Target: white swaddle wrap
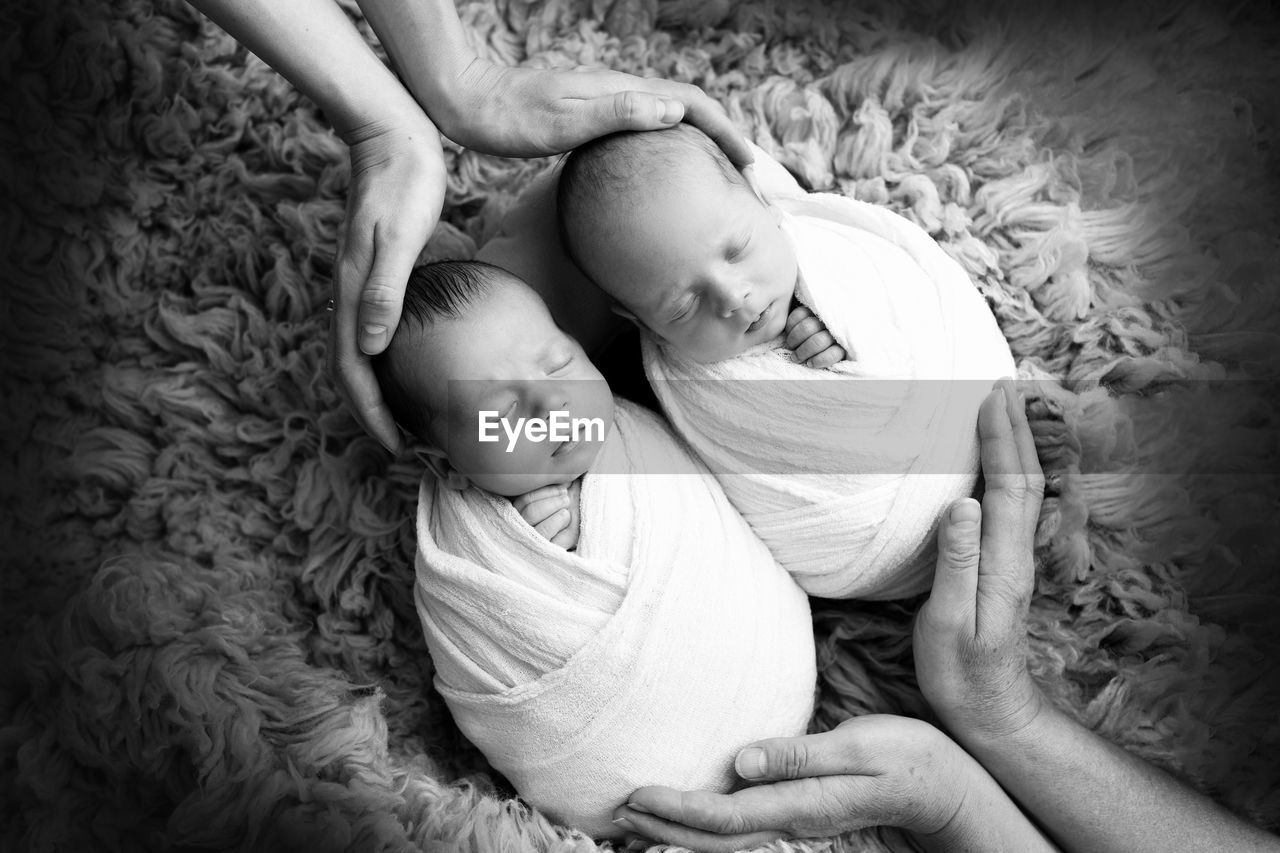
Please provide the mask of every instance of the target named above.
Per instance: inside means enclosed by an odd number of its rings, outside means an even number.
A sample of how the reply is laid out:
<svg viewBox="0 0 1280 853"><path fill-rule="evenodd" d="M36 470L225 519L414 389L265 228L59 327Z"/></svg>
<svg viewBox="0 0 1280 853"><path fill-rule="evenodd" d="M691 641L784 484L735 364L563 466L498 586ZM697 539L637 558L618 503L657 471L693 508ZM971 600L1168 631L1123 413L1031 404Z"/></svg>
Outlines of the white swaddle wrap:
<svg viewBox="0 0 1280 853"><path fill-rule="evenodd" d="M995 379L1015 373L1010 351L988 308L964 270L925 231L889 210L836 195L813 194L774 199L796 251L801 275L796 297L816 314L851 356L828 371L798 365L781 338L718 364L698 365L647 335L644 339L645 371L672 424L720 479L729 497L781 563L810 595L886 599L922 592L929 587L935 525L951 502L972 493L978 472L977 411Z"/></svg>
<svg viewBox="0 0 1280 853"><path fill-rule="evenodd" d="M575 553L567 552L538 535L507 500L473 488L456 492L423 480L418 511L417 605L437 672L436 683L460 728L529 803L599 838L620 834L610 815L636 788L651 784L728 791L736 778L732 765L737 750L755 739L804 733L811 714L816 675L808 600L728 502L717 483L656 415L619 398L613 428L581 487L581 536Z"/></svg>

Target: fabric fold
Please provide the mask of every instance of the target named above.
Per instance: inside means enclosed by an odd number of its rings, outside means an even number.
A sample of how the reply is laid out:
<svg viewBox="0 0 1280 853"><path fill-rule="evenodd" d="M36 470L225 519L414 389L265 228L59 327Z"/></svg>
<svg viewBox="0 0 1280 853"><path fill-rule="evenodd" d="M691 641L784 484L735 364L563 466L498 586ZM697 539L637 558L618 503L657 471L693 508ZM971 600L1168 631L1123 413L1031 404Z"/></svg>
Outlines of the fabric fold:
<svg viewBox="0 0 1280 853"><path fill-rule="evenodd" d="M474 489L453 492L426 478L419 493L416 602L437 672L436 683L460 728L530 804L597 837L617 837L610 813L636 788L650 784L728 791L736 779L732 766L737 749L756 739L804 733L811 715L816 676L811 621L806 597L727 501L719 484L655 414L618 399L613 429L581 486L581 538L576 552L568 553L539 536L506 500Z"/></svg>
<svg viewBox="0 0 1280 853"><path fill-rule="evenodd" d="M706 365L695 363L648 335L643 338L645 371L671 423L722 482L728 496L782 564L811 595L838 598L890 599L924 592L930 585L935 525L950 503L973 492L979 468L976 426L978 407L996 379L1015 374L1012 356L995 320L965 271L924 230L886 209L828 193L774 199L800 262L797 298L818 316L850 357L828 371L814 370L797 363L781 337L727 361Z"/></svg>

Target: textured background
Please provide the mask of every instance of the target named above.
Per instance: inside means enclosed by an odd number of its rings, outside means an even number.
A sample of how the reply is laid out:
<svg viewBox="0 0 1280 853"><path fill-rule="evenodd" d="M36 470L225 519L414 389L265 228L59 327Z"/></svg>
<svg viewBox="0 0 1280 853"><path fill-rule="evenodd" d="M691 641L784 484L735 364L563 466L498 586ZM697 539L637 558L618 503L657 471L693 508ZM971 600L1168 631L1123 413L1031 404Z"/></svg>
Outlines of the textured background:
<svg viewBox="0 0 1280 853"><path fill-rule="evenodd" d="M415 464L387 457L344 410L324 368L325 302L348 174L345 151L310 102L185 4L55 0L0 11L0 241L4 245L0 458L3 678L0 682L0 836L6 849L594 849L513 803L458 735L436 694L410 595ZM1041 526L1040 571L1031 621L1034 671L1054 700L1101 733L1273 828L1280 822L1280 581L1277 527L1277 244L1280 33L1262 5L1077 4L1070 18L1019 5L1004 13L927 0L876 3L607 0L487 0L459 5L480 51L503 63L594 64L695 82L726 104L740 128L809 185L888 205L926 228L969 269L994 309L1031 387L1029 405L1050 484ZM817 728L872 709L926 715L910 671L912 604L814 603L822 689ZM469 256L541 161L506 161L451 148L446 209L429 255ZM893 831L835 841L837 849L901 847Z"/></svg>

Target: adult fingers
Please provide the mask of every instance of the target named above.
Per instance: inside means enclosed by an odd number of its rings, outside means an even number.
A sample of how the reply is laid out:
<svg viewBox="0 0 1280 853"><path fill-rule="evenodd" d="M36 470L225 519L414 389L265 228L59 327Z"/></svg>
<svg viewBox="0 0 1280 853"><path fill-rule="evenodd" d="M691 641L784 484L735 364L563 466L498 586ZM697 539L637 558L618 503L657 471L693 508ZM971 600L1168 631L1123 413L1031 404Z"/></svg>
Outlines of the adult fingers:
<svg viewBox="0 0 1280 853"><path fill-rule="evenodd" d="M875 773L878 769L864 734L876 724L874 718L862 717L826 732L786 738L771 738L754 743L739 751L735 761L735 769L742 778L751 781L774 781L819 776Z"/></svg>
<svg viewBox="0 0 1280 853"><path fill-rule="evenodd" d="M1034 584L1034 567L1032 559L1032 536L1043 490L1042 481L1031 478L1025 468L1014 426L1020 404L1011 384L1002 382L984 402L979 414L979 430L983 471L987 486L982 501L982 540L978 571L979 585L976 619L978 633L983 633L985 624L1001 630L1023 618Z"/></svg>
<svg viewBox="0 0 1280 853"><path fill-rule="evenodd" d="M612 130L631 129L654 129L674 124L682 119L703 131L717 144L735 166L741 168L753 163L754 157L747 142L720 105L697 86L668 80L651 78L638 78L609 71L599 71L580 75L582 80L613 93L622 88L621 95L644 96L662 101L661 121L643 125L633 124L630 114L635 105L625 105L618 114L627 116L626 123L611 125ZM604 131L584 137L584 140L611 131Z"/></svg>
<svg viewBox="0 0 1280 853"><path fill-rule="evenodd" d="M360 296L359 329L359 344L362 352L371 356L379 354L386 348L399 321L407 282L416 260L424 245L425 238L417 229L405 230L385 219L376 224L374 238L374 259Z"/></svg>
<svg viewBox="0 0 1280 853"><path fill-rule="evenodd" d="M1010 404L1010 397L1016 404L1016 396L1009 385L1002 382L987 396L980 408L978 422L981 462L986 488L982 501L984 528L991 527L993 544L1003 550L1007 548L1020 549L1024 545L1029 504L1034 504L1037 509L1041 495L1037 493L1027 474L1013 423L1015 407Z"/></svg>
<svg viewBox="0 0 1280 853"><path fill-rule="evenodd" d="M685 107L684 121L697 127L713 139L734 165L741 169L754 162L754 156L740 130L734 125L721 105L695 85L670 83L678 89L678 96Z"/></svg>
<svg viewBox="0 0 1280 853"><path fill-rule="evenodd" d="M574 147L596 137L623 130L641 131L667 128L679 123L684 114L684 106L677 100L649 92L630 89L586 99L566 102L566 111L555 118L558 129L556 147L566 149Z"/></svg>
<svg viewBox="0 0 1280 853"><path fill-rule="evenodd" d="M374 255L372 229L363 222L357 207L350 215L340 243L335 266L334 299L335 305L330 328L330 370L337 377L339 388L357 419L366 431L393 453L399 451L400 435L393 418L385 405L368 357L357 346L357 333L360 289L372 265Z"/></svg>
<svg viewBox="0 0 1280 853"><path fill-rule="evenodd" d="M879 823L886 814L886 799L895 796L873 776L827 775L780 781L745 788L730 794L718 794L706 791L683 792L668 788L656 787L638 789L614 814L625 818L632 828L646 835L683 844L677 832L689 830L739 838L759 833L774 837L831 835L851 828Z"/></svg>
<svg viewBox="0 0 1280 853"><path fill-rule="evenodd" d="M652 841L686 848L701 853L731 853L754 848L786 836L785 832L779 830L731 834L722 834L711 831L689 827L663 819L657 816L622 807L615 812L614 824L629 832L639 832ZM647 849L641 846L633 846L629 844L627 849Z"/></svg>
<svg viewBox="0 0 1280 853"><path fill-rule="evenodd" d="M949 629L967 631L971 637L975 626L975 604L978 587L982 513L979 503L969 497L954 503L938 529L938 553L932 590L923 610L929 622Z"/></svg>
<svg viewBox="0 0 1280 853"><path fill-rule="evenodd" d="M1025 478L1028 492L1024 504L1024 527L1029 542L1033 541L1044 490L1044 478L1033 436L1026 415L1025 403L1010 380L1001 380L1009 410L1010 423L1022 470Z"/></svg>

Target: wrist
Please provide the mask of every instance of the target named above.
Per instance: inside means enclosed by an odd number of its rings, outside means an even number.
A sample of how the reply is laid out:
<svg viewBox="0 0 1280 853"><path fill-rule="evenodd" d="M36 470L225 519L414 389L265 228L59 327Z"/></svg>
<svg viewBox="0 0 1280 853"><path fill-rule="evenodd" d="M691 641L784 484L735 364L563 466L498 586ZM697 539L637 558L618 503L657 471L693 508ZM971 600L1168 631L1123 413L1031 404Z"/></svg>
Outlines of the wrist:
<svg viewBox="0 0 1280 853"><path fill-rule="evenodd" d="M424 0L412 4L387 0L358 0L359 6L385 48L392 65L412 97L439 128L447 133L456 123L463 111L459 96L459 87L467 69L479 60L468 42L452 0Z"/></svg>
<svg viewBox="0 0 1280 853"><path fill-rule="evenodd" d="M922 838L943 841L956 837L967 823L969 815L966 808L969 788L978 765L953 741L943 733L931 727L933 733L923 745L929 760L921 768L931 783L924 787L926 794L908 821L904 822L903 828Z"/></svg>
<svg viewBox="0 0 1280 853"><path fill-rule="evenodd" d="M412 100L407 100L408 109L363 109L347 116L341 121L334 119L331 123L337 136L351 149L376 138L397 135L409 140L438 139L439 132L434 124L417 106Z"/></svg>
<svg viewBox="0 0 1280 853"><path fill-rule="evenodd" d="M974 755L981 757L995 752L1006 751L1039 736L1038 732L1050 722L1050 717L1057 711L1032 684L1028 689L1017 691L1015 695L998 705L983 709L968 709L963 713L950 715L954 719L944 720L947 730Z"/></svg>

